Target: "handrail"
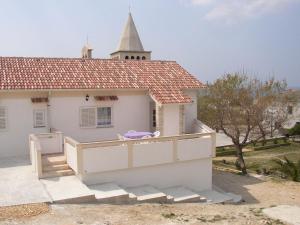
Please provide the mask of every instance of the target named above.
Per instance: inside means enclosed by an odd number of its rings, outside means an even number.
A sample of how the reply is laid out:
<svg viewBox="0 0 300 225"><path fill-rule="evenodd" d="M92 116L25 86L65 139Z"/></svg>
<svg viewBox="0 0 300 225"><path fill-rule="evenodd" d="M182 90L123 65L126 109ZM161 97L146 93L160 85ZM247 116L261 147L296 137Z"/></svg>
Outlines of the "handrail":
<svg viewBox="0 0 300 225"><path fill-rule="evenodd" d="M215 132L215 131L205 124L199 120L197 119L195 119L194 123L195 129L196 131L196 127L200 128L202 130L206 133L210 133Z"/></svg>
<svg viewBox="0 0 300 225"><path fill-rule="evenodd" d="M177 140L191 139L209 135L213 135L213 132L209 133L202 133L188 134L171 136L155 137L146 139L128 140L119 140L107 141L83 143L78 143L77 141L80 150L82 150L86 148L105 147L118 145L129 144L135 144L148 143L163 142Z"/></svg>
<svg viewBox="0 0 300 225"><path fill-rule="evenodd" d="M74 139L70 137L64 137L64 141L66 145L67 143L74 147L76 147L76 145L81 144L79 142Z"/></svg>

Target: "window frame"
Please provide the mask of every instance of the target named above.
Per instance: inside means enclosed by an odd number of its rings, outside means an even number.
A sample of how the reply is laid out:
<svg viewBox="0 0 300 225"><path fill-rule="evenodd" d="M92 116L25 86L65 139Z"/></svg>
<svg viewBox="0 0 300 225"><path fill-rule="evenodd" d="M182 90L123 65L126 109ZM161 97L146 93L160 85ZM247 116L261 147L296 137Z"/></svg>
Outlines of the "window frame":
<svg viewBox="0 0 300 225"><path fill-rule="evenodd" d="M152 115L152 126L153 128L157 128L157 123L156 112L156 108L153 108L151 113L152 113L151 117Z"/></svg>
<svg viewBox="0 0 300 225"><path fill-rule="evenodd" d="M113 112L114 112L113 105L107 104L108 105L104 104L105 105L88 106L84 106L80 107L79 112L79 127L83 129L100 128L108 128L113 127L114 123L114 119ZM82 126L82 109L86 109L87 108L93 108L95 111L95 124L92 126ZM110 124L100 125L98 125L98 109L101 108L109 108L111 109Z"/></svg>
<svg viewBox="0 0 300 225"><path fill-rule="evenodd" d="M46 128L47 126L47 110L45 109L34 109L33 112L33 128ZM36 116L39 111L39 113L42 112L43 114L43 125L38 126L36 122L37 120L36 121Z"/></svg>
<svg viewBox="0 0 300 225"><path fill-rule="evenodd" d="M111 106L96 106L96 126L99 128L112 127L113 125L113 107ZM101 108L110 108L110 124L108 124L98 125L98 119L99 121L98 114L98 109L100 109Z"/></svg>
<svg viewBox="0 0 300 225"><path fill-rule="evenodd" d="M7 107L3 106L0 106L0 109L4 109L4 117L0 117L3 118L4 118L5 122L5 128L0 128L0 132L4 132L7 131L8 127L8 111Z"/></svg>
<svg viewBox="0 0 300 225"><path fill-rule="evenodd" d="M95 109L95 106L82 106L84 107L80 107L79 110L79 127L85 129L96 128L96 124L94 124L91 126L83 126L82 119L82 110L85 109ZM94 118L96 122L96 113L94 114L95 118Z"/></svg>

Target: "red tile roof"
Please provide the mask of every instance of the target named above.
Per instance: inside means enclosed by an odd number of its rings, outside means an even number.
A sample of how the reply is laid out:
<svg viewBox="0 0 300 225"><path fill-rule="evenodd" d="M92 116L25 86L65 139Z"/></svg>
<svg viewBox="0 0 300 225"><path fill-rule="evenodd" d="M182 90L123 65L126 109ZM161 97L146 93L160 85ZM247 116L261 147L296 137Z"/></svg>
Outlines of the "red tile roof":
<svg viewBox="0 0 300 225"><path fill-rule="evenodd" d="M191 102L191 98L183 93L182 90L189 89L203 88L203 84L174 61L141 61L127 60L123 61L119 60L99 59L61 58L33 58L11 57L0 57L0 90L37 90L60 89L148 89L151 95L159 102L163 104L172 103L186 103Z"/></svg>

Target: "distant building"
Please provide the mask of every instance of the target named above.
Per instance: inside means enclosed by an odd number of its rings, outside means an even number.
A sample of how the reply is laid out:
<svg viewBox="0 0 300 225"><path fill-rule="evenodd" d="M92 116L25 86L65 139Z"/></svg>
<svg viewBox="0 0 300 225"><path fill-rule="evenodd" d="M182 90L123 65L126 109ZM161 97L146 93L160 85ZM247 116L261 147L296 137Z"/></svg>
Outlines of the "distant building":
<svg viewBox="0 0 300 225"><path fill-rule="evenodd" d="M118 48L115 52L111 53L111 57L112 59L129 60L150 60L151 58L151 51L145 51L144 49L137 30L131 14L130 12L128 18L128 19L123 31Z"/></svg>
<svg viewBox="0 0 300 225"><path fill-rule="evenodd" d="M290 102L290 103L287 107L288 119L284 124L284 128L287 129L289 129L293 127L296 123L300 123L300 90L290 90L296 97L295 102Z"/></svg>

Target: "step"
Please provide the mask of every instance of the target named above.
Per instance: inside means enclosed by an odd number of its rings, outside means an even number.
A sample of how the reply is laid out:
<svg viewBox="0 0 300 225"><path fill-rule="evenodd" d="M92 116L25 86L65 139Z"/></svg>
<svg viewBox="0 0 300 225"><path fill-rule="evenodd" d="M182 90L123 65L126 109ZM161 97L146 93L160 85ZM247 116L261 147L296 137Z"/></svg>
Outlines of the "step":
<svg viewBox="0 0 300 225"><path fill-rule="evenodd" d="M180 186L175 186L177 187L172 187L161 190L166 194L167 194L169 199L173 199L173 202L176 203L183 203L198 202L202 202L207 200L198 194L194 192L187 188Z"/></svg>
<svg viewBox="0 0 300 225"><path fill-rule="evenodd" d="M54 154L50 155L46 155L42 156L42 165L53 165L62 164L66 164L66 159L65 155L61 154Z"/></svg>
<svg viewBox="0 0 300 225"><path fill-rule="evenodd" d="M230 197L231 197L231 200L227 201L227 203L233 203L233 204L242 202L243 200L241 195L237 195L233 193L228 192L228 193L225 194Z"/></svg>
<svg viewBox="0 0 300 225"><path fill-rule="evenodd" d="M239 203L243 201L243 199L241 195L239 195L229 192L227 192L215 185L213 185L213 190L223 194L229 197L231 199L226 201L226 202L223 203L227 203L234 204Z"/></svg>
<svg viewBox="0 0 300 225"><path fill-rule="evenodd" d="M43 172L47 172L61 170L65 170L70 169L68 164L55 164L57 165L53 164L55 165L47 165L43 167Z"/></svg>
<svg viewBox="0 0 300 225"><path fill-rule="evenodd" d="M95 194L95 197L98 202L108 204L108 203L112 204L116 204L129 203L129 193L125 190L117 185L118 184L110 183L107 183L103 184L89 185L88 187L91 191L91 192Z"/></svg>
<svg viewBox="0 0 300 225"><path fill-rule="evenodd" d="M148 185L144 185L144 186L135 187L126 189L127 192L131 193L131 198L135 198L136 197L137 202L140 203L148 202L149 203L167 203L168 200L166 194L165 194L159 190L153 187Z"/></svg>
<svg viewBox="0 0 300 225"><path fill-rule="evenodd" d="M232 200L232 197L231 197L225 193L223 193L213 190L207 190L199 192L200 195L205 197L207 199L207 203L223 203Z"/></svg>
<svg viewBox="0 0 300 225"><path fill-rule="evenodd" d="M129 198L128 202L129 204L133 204L137 203L137 196L131 193L129 193Z"/></svg>
<svg viewBox="0 0 300 225"><path fill-rule="evenodd" d="M53 171L45 172L42 174L42 178L47 178L56 177L67 176L74 175L75 174L73 170L71 169L64 169L66 170L61 170Z"/></svg>
<svg viewBox="0 0 300 225"><path fill-rule="evenodd" d="M66 176L64 177L60 177L41 179L40 180L43 184L47 192L54 203L83 203L94 202L96 201L94 193L84 184L75 176Z"/></svg>

